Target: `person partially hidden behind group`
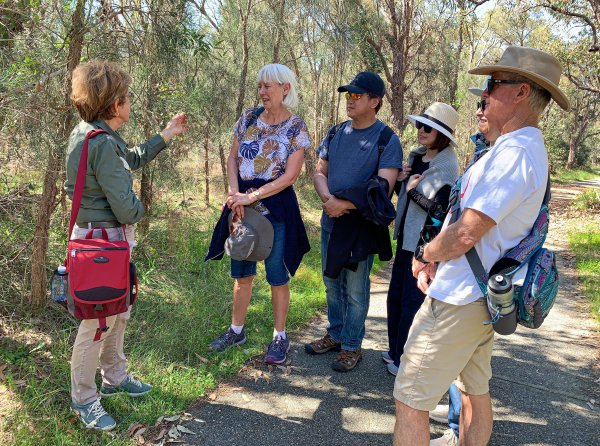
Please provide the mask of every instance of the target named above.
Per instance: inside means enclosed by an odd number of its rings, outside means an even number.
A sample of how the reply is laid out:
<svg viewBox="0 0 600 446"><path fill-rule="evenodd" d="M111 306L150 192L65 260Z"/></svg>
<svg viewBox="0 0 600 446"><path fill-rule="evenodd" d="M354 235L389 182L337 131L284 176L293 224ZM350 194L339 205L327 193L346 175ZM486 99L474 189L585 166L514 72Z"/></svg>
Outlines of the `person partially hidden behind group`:
<svg viewBox="0 0 600 446"><path fill-rule="evenodd" d="M223 258L225 240L229 234L228 218L231 211L235 214L235 219L244 219L245 207L250 206L268 219L273 226L274 234L271 252L265 260L266 280L271 286L274 326L273 337L264 360L272 364L285 363L290 345L285 329L290 299L289 281L299 267L302 257L310 248L293 185L299 176L307 149L311 147L307 126L301 118L291 112L298 104L297 84L295 75L287 66L279 64L268 64L261 68L257 76L259 96L264 107L255 107L245 110L235 125L233 142L227 164L229 188L224 209L215 229L206 260ZM231 258L231 275L234 279L231 325L208 346L214 351L221 352L229 347L246 342L245 321L252 293L253 280L256 274L257 262L250 260L236 260Z"/></svg>
<svg viewBox="0 0 600 446"><path fill-rule="evenodd" d="M133 225L144 216L144 207L133 190L133 181L131 171L143 167L159 154L172 138L184 132L188 128L185 113L176 114L161 132L139 146L130 149L117 131L124 124L129 120L131 105L129 91L132 77L116 64L103 61L93 61L77 66L73 73L71 99L82 120L74 129L70 135L66 160L66 181L64 187L68 195L72 198L81 154L86 134L97 128L107 132L90 139L87 171L79 213L71 238L84 238L91 227L105 228L110 240L127 240L131 247L135 246ZM124 353L124 334L130 315L130 309L123 313L106 318L107 329L101 335L99 341L94 339L99 324L98 319L81 321L73 347L71 362L71 408L80 418L87 428L111 431L117 423L102 407L95 382L96 371L99 358L102 376L101 397L110 397L122 391L135 398L151 391L152 387L127 374L127 360Z"/></svg>
<svg viewBox="0 0 600 446"><path fill-rule="evenodd" d="M408 154L408 163L399 174L395 189L398 193L397 215L395 222L394 237L398 241L387 298L387 315L389 350L382 353L382 360L387 363L387 371L393 375L397 373L407 336L414 317L425 298L425 294L417 288L417 282L412 273L412 258L417 247L430 240L439 232L448 206L451 188L458 175L458 160L454 148L457 144L453 134L458 120L458 113L452 106L435 101L420 115L409 115L407 119L415 125L420 146Z"/></svg>

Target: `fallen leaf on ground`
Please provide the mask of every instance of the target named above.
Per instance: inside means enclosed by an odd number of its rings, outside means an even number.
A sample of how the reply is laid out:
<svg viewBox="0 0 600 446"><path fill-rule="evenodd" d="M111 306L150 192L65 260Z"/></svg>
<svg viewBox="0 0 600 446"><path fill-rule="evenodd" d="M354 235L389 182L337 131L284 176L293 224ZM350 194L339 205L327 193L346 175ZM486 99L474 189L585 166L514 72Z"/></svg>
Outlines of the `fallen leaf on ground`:
<svg viewBox="0 0 600 446"><path fill-rule="evenodd" d="M179 415L173 415L175 416L164 417L164 421L168 422L172 422L177 421L181 418L180 417Z"/></svg>
<svg viewBox="0 0 600 446"><path fill-rule="evenodd" d="M206 358L196 353L195 352L195 356L201 361L205 363L208 363L209 361L210 360Z"/></svg>
<svg viewBox="0 0 600 446"><path fill-rule="evenodd" d="M587 402L587 406L588 406L590 410L594 410L594 406L591 402Z"/></svg>
<svg viewBox="0 0 600 446"><path fill-rule="evenodd" d="M127 436L130 437L134 437L134 433L140 429L143 428L143 425L139 423L131 423L127 430Z"/></svg>
<svg viewBox="0 0 600 446"><path fill-rule="evenodd" d="M214 393L210 393L207 398L211 401L215 401L217 398L217 393L213 392Z"/></svg>
<svg viewBox="0 0 600 446"><path fill-rule="evenodd" d="M168 432L167 429L163 428L160 432L153 440L153 441L157 441L162 440L167 433Z"/></svg>
<svg viewBox="0 0 600 446"><path fill-rule="evenodd" d="M192 431L181 425L178 425L177 428L179 431L179 432L193 435L197 435L196 433Z"/></svg>
<svg viewBox="0 0 600 446"><path fill-rule="evenodd" d="M173 426L168 432L168 434L169 438L174 439L180 438L181 434L178 429L177 426Z"/></svg>

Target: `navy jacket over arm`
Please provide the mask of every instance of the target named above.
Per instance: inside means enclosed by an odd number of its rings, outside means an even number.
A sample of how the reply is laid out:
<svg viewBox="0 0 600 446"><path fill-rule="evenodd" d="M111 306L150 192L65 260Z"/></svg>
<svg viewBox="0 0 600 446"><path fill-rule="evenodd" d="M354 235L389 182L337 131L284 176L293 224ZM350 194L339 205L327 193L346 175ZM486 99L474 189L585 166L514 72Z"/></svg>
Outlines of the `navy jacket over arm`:
<svg viewBox="0 0 600 446"><path fill-rule="evenodd" d="M337 278L344 267L355 271L358 262L366 260L369 255L378 254L379 258L384 261L392 259L392 248L389 233L388 226L396 217L395 209L388 195L388 183L386 179L377 176L364 183L344 190L335 195L339 198L351 201L358 208L342 216L334 219L334 223L327 248L327 258L324 273L327 277Z"/></svg>
<svg viewBox="0 0 600 446"><path fill-rule="evenodd" d="M266 206L274 220L285 223L285 244L284 261L289 273L293 276L298 268L304 255L310 250L310 246L305 227L301 218L298 202L293 186L290 186L274 195L261 199L262 203ZM205 261L222 259L224 252L224 244L229 235L228 217L231 210L225 205L220 217L215 227ZM239 188L242 193L251 188L258 188L267 183L267 180L257 179L246 181L238 177Z"/></svg>

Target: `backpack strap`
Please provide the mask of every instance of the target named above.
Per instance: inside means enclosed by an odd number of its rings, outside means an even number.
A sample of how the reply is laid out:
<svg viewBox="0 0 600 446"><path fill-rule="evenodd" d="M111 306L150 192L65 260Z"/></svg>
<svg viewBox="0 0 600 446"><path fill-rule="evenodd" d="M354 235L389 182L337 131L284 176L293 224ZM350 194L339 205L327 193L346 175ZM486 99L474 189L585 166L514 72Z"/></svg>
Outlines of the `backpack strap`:
<svg viewBox="0 0 600 446"><path fill-rule="evenodd" d="M389 143L389 142L391 138L394 134L394 132L389 126L385 125L384 129L380 132L377 144L378 148L378 154L379 158L380 158L383 152Z"/></svg>
<svg viewBox="0 0 600 446"><path fill-rule="evenodd" d="M105 133L108 134L107 130L99 129L93 129L88 132L85 137L78 167L76 179L74 187L70 217L68 237L70 239L77 217L80 208L87 169L89 139L94 137L99 134Z"/></svg>
<svg viewBox="0 0 600 446"><path fill-rule="evenodd" d="M246 130L245 128L246 132L248 128L253 125L257 122L258 118L265 110L265 108L261 106L262 107L259 107L254 111L249 119L246 124Z"/></svg>
<svg viewBox="0 0 600 446"><path fill-rule="evenodd" d="M109 328L106 324L106 317L102 317L98 318L99 323L99 327L96 330L96 332L93 340L94 342L99 341L102 335L102 333L105 333Z"/></svg>
<svg viewBox="0 0 600 446"><path fill-rule="evenodd" d="M474 246L465 253L465 256L474 275L478 285L483 294L486 298L488 293L487 288L488 274L484 267L480 258ZM540 211L548 204L551 195L550 188L550 177L548 174L547 186ZM453 212L450 224L454 223L458 218L460 214L460 203L456 207L455 212ZM526 263L528 259L526 259L515 267L511 274L515 272L519 269ZM535 252L542 245L544 240L542 239L538 247L531 252Z"/></svg>

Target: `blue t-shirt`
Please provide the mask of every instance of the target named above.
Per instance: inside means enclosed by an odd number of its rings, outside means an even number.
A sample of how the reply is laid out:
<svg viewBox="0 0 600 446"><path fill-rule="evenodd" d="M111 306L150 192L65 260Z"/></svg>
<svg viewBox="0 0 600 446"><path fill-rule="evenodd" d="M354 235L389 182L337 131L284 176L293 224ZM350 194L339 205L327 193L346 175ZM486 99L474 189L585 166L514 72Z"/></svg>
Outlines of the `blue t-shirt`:
<svg viewBox="0 0 600 446"><path fill-rule="evenodd" d="M400 141L397 135L393 134L379 158L379 151L377 144L381 132L386 126L379 119L373 125L364 129L354 129L349 121L343 124L338 130L328 146L328 134L324 139L318 149L319 157L328 161L328 187L331 194L335 195L343 190L365 182L376 174L379 169L386 168L402 168L403 153ZM322 228L327 231L331 231L334 220L323 213L321 220Z"/></svg>

